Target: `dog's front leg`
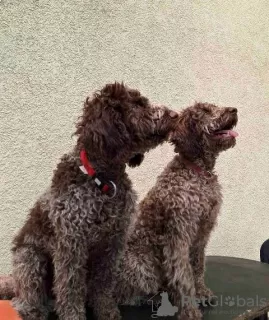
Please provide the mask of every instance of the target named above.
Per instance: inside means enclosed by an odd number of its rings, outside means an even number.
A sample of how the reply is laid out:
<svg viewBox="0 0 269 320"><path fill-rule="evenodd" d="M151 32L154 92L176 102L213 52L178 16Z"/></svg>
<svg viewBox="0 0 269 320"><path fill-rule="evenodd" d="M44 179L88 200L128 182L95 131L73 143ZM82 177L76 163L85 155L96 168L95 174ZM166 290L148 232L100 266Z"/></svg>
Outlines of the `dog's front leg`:
<svg viewBox="0 0 269 320"><path fill-rule="evenodd" d="M195 284L196 292L196 298L202 301L205 300L210 301L214 296L213 292L208 288L206 286L204 281L205 267L205 249L207 241L204 239L201 241L192 248L190 255L190 259L193 270Z"/></svg>
<svg viewBox="0 0 269 320"><path fill-rule="evenodd" d="M65 237L58 239L57 248L54 254L54 260L53 258L55 275L54 284L54 291L56 300L55 305L56 312L60 320L86 320L86 312L85 308L86 296L86 274L87 252L87 248L84 242L79 237L75 238L73 234L69 237Z"/></svg>
<svg viewBox="0 0 269 320"><path fill-rule="evenodd" d="M210 289L206 287L204 278L205 272L205 249L209 240L210 235L213 228L215 224L215 220L213 219L208 222L202 226L198 233L199 234L199 238L193 246L190 251L190 260L193 270L195 284L196 292L196 297L202 302L205 300L209 301L214 299L214 294ZM217 216L218 211L216 210L212 211L212 216Z"/></svg>
<svg viewBox="0 0 269 320"><path fill-rule="evenodd" d="M170 242L163 250L164 256L164 263L163 265L165 273L168 291L171 296L176 307L179 307L178 319L183 320L198 320L202 319L202 314L198 307L196 299L195 284L194 280L193 275L192 267L189 260L189 245L187 240L177 239L173 239L175 240Z"/></svg>
<svg viewBox="0 0 269 320"><path fill-rule="evenodd" d="M93 259L90 272L91 278L90 276L89 296L92 301L93 313L97 320L120 320L121 318L120 312L116 300L116 292L118 291L115 283L116 279L116 260L118 256L118 252L121 248L120 238L114 237L114 239L109 239L108 240L105 246L105 240L103 240L103 245L102 250L98 250L98 256Z"/></svg>

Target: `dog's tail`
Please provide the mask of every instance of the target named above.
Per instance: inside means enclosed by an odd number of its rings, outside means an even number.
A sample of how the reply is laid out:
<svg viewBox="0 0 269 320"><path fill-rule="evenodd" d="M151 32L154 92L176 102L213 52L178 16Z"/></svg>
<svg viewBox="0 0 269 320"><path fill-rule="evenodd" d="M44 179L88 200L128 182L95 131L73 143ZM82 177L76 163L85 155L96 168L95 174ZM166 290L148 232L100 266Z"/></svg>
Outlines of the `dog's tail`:
<svg viewBox="0 0 269 320"><path fill-rule="evenodd" d="M13 277L10 275L8 276L0 276L0 299L12 299L14 296L15 298L15 285Z"/></svg>

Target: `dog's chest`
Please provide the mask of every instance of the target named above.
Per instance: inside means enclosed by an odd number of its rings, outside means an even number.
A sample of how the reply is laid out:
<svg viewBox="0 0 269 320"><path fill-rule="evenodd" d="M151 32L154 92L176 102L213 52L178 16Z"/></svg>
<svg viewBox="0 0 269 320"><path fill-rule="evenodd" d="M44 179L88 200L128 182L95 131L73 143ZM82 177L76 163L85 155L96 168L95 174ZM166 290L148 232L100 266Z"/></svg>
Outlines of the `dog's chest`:
<svg viewBox="0 0 269 320"><path fill-rule="evenodd" d="M56 227L71 233L76 229L84 240L90 238L92 239L91 243L95 245L99 242L112 237L121 236L125 229L129 221L131 213L133 212L136 201L136 195L131 188L127 189L126 184L118 185L116 196L112 198L102 192L94 186L93 188L91 181L79 186L70 187L69 192L65 194L59 199L54 199L51 203L51 209L50 218Z"/></svg>
<svg viewBox="0 0 269 320"><path fill-rule="evenodd" d="M125 228L129 221L131 214L135 211L136 195L132 191L128 191L120 197L115 199L114 201L108 201L104 203L101 211L99 215L104 217L104 221L103 228L107 228L111 232L121 232Z"/></svg>
<svg viewBox="0 0 269 320"><path fill-rule="evenodd" d="M92 210L93 207L91 202L88 202L89 217L91 215L91 221L89 226L89 230L90 234L95 233L100 240L102 241L106 238L121 236L128 224L130 219L131 214L134 212L137 199L136 195L132 189L128 190L123 189L119 187L116 197L111 199L107 197L103 197L100 199L95 199L95 203L99 203L99 206L96 206L96 210Z"/></svg>
<svg viewBox="0 0 269 320"><path fill-rule="evenodd" d="M218 182L217 177L213 176L214 177L199 179L201 180L195 182L191 188L195 197L197 201L196 206L199 210L200 219L205 222L208 221L215 221L219 212L220 207L222 202L222 197L220 184ZM189 204L195 206L196 205L193 203Z"/></svg>
<svg viewBox="0 0 269 320"><path fill-rule="evenodd" d="M169 182L174 185L174 191L172 196L175 202L178 202L179 207L185 206L190 215L194 215L196 219L198 216L202 219L207 219L211 215L215 214L216 209L220 207L222 201L221 188L219 184L216 176L210 177L201 177L198 179L195 177L189 177L182 179L182 177L177 177Z"/></svg>
<svg viewBox="0 0 269 320"><path fill-rule="evenodd" d="M197 192L200 191L200 197L205 199L206 200L211 204L217 202L221 199L221 188L219 183L216 177L214 175L213 177L201 179L200 181L201 182L197 184Z"/></svg>

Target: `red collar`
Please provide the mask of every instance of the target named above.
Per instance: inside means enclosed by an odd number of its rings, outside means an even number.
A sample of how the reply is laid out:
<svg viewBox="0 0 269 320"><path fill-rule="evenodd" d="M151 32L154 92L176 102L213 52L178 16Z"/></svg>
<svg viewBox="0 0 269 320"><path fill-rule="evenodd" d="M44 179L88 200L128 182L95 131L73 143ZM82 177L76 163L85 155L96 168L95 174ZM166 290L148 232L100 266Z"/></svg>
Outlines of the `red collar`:
<svg viewBox="0 0 269 320"><path fill-rule="evenodd" d="M209 171L205 170L199 166L194 163L189 161L185 159L184 158L183 162L187 168L188 168L198 173L198 174L202 174L208 177L212 177L213 173L212 173Z"/></svg>
<svg viewBox="0 0 269 320"><path fill-rule="evenodd" d="M82 165L80 168L83 173L87 174L92 177L98 188L104 192L108 192L110 188L111 187L107 184L103 182L97 177L97 173L96 172L90 163L87 158L87 155L85 149L82 149L80 153L80 158Z"/></svg>

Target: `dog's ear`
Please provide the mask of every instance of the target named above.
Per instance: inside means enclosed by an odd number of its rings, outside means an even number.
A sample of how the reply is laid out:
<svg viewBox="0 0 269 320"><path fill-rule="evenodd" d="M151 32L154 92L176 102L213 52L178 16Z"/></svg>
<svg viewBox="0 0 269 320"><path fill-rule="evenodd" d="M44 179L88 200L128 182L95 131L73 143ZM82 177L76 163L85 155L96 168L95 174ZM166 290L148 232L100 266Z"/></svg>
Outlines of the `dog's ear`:
<svg viewBox="0 0 269 320"><path fill-rule="evenodd" d="M182 112L176 129L170 135L169 140L175 147L175 152L182 154L186 159L190 160L194 160L199 157L202 153L202 147L199 141L201 141L200 136L201 134L197 122L192 116L191 110L187 110Z"/></svg>
<svg viewBox="0 0 269 320"><path fill-rule="evenodd" d="M107 110L102 113L102 117L91 122L85 134L84 141L84 145L87 150L101 156L103 158L110 160L115 160L121 157L123 151L128 147L129 143L129 135L126 130L125 126L120 121L115 119L111 114L111 110Z"/></svg>
<svg viewBox="0 0 269 320"><path fill-rule="evenodd" d="M127 154L129 150L126 150L131 143L130 135L124 123L122 113L120 109L124 107L124 102L120 102L126 93L126 89L120 85L116 85L106 86L99 95L97 93L93 99L86 98L84 105L83 115L77 125L77 129L75 133L78 137L78 142L80 148L84 148L95 157L101 157L116 162Z"/></svg>
<svg viewBox="0 0 269 320"><path fill-rule="evenodd" d="M135 154L132 158L129 159L128 165L131 167L136 167L138 166L143 162L144 158L144 154L138 153L139 154Z"/></svg>

